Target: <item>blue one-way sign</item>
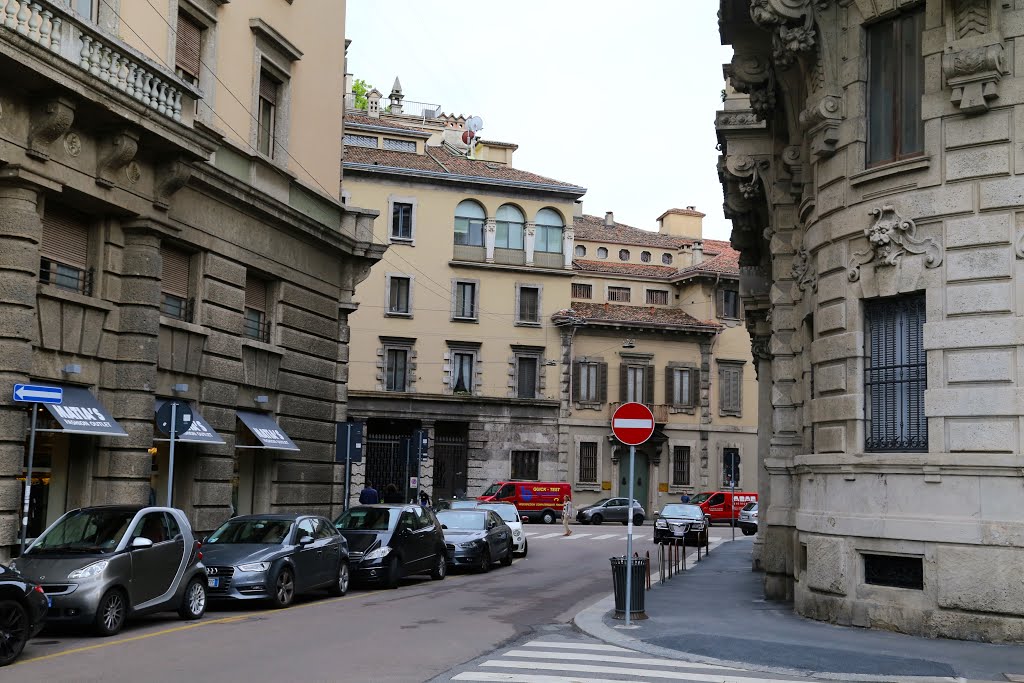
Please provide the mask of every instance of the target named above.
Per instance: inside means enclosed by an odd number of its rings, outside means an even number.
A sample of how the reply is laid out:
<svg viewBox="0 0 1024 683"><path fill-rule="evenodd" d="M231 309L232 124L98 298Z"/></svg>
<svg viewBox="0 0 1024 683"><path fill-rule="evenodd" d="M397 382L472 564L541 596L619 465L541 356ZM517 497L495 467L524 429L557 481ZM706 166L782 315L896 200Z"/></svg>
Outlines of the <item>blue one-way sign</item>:
<svg viewBox="0 0 1024 683"><path fill-rule="evenodd" d="M52 404L62 404L63 390L61 387L15 384L13 392L13 397L15 401L22 402L30 402Z"/></svg>

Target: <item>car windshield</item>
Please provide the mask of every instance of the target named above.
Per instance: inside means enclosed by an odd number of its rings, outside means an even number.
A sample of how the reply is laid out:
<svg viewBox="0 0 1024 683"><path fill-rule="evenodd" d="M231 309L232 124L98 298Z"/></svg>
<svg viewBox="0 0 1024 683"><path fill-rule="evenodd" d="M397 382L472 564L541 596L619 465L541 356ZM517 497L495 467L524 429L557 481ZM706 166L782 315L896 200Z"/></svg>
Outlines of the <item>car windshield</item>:
<svg viewBox="0 0 1024 683"><path fill-rule="evenodd" d="M521 522L520 517L516 508L512 505L494 505L486 504L479 506L480 508L494 510L505 522Z"/></svg>
<svg viewBox="0 0 1024 683"><path fill-rule="evenodd" d="M485 490L482 495L485 496L492 496L496 494L500 488L502 484L495 483Z"/></svg>
<svg viewBox="0 0 1024 683"><path fill-rule="evenodd" d="M444 511L437 514L438 520L449 529L479 530L483 530L485 526L487 515L479 512L463 511Z"/></svg>
<svg viewBox="0 0 1024 683"><path fill-rule="evenodd" d="M293 523L289 520L258 518L242 518L227 521L205 540L207 544L259 544L272 545L281 544L287 539Z"/></svg>
<svg viewBox="0 0 1024 683"><path fill-rule="evenodd" d="M452 501L449 506L449 509L473 509L478 507L479 503L476 501Z"/></svg>
<svg viewBox="0 0 1024 683"><path fill-rule="evenodd" d="M363 507L352 509L340 516L334 523L336 528L343 531L387 531L392 529L396 526L401 510L400 508L383 508Z"/></svg>
<svg viewBox="0 0 1024 683"><path fill-rule="evenodd" d="M701 517L703 513L699 507L694 505L680 504L670 504L665 506L662 512L662 517Z"/></svg>
<svg viewBox="0 0 1024 683"><path fill-rule="evenodd" d="M136 510L116 509L83 509L69 513L43 534L32 546L30 553L50 551L79 552L112 552L118 545L136 514Z"/></svg>
<svg viewBox="0 0 1024 683"><path fill-rule="evenodd" d="M695 504L699 504L705 502L713 494L709 493L701 493L697 494L690 499L690 503Z"/></svg>
<svg viewBox="0 0 1024 683"><path fill-rule="evenodd" d="M752 502L748 503L744 506L743 511L749 511L756 510L757 506L757 502Z"/></svg>
<svg viewBox="0 0 1024 683"><path fill-rule="evenodd" d="M595 502L595 503L591 504L591 507L594 507L602 505L609 501L611 499L606 498L602 498Z"/></svg>

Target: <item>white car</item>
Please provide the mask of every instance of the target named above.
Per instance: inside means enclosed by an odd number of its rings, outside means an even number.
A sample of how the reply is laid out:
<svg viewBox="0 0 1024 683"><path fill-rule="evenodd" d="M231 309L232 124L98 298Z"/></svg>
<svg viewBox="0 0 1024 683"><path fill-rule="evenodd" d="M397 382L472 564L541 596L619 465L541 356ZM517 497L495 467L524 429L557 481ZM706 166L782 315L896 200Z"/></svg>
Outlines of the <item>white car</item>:
<svg viewBox="0 0 1024 683"><path fill-rule="evenodd" d="M514 553L523 557L527 556L528 548L527 539L523 527L521 516L514 504L510 503L479 503L478 508L494 510L512 530L514 547Z"/></svg>

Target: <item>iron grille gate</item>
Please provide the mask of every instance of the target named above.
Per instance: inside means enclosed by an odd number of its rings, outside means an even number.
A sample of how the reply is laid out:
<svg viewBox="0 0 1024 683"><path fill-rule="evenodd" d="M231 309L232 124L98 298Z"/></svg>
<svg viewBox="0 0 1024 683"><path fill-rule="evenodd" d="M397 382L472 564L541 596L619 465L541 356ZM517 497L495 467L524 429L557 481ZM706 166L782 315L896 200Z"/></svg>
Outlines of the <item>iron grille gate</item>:
<svg viewBox="0 0 1024 683"><path fill-rule="evenodd" d="M865 302L868 351L865 373L866 407L868 424L866 451L927 451L928 444L927 423L924 412L924 394L927 384L926 356L923 347L923 325L925 321L925 298L921 295Z"/></svg>
<svg viewBox="0 0 1024 683"><path fill-rule="evenodd" d="M457 493L463 496L467 493L468 475L468 442L466 436L457 434L440 434L435 437L434 453L433 493L435 500L455 498Z"/></svg>
<svg viewBox="0 0 1024 683"><path fill-rule="evenodd" d="M416 492L409 488L409 477L418 476L418 460L414 455L406 463L406 455L401 446L403 439L409 439L409 434L383 434L370 432L367 437L365 460L365 480L371 483L380 493L382 497L388 485L393 484L403 496L405 500L411 500L416 497Z"/></svg>

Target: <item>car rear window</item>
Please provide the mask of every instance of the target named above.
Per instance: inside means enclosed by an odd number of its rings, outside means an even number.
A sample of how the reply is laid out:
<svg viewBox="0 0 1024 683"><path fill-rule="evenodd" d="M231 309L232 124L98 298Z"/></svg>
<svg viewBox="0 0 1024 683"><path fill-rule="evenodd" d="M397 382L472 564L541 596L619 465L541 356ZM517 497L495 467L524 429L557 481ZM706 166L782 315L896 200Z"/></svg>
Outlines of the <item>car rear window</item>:
<svg viewBox="0 0 1024 683"><path fill-rule="evenodd" d="M350 530L359 531L386 531L394 527L398 520L401 508L378 508L366 507L364 508L353 508L339 517L334 523L335 527L342 531Z"/></svg>
<svg viewBox="0 0 1024 683"><path fill-rule="evenodd" d="M458 529L481 530L485 529L487 514L483 512L459 511L443 511L437 515L439 521L449 529Z"/></svg>

